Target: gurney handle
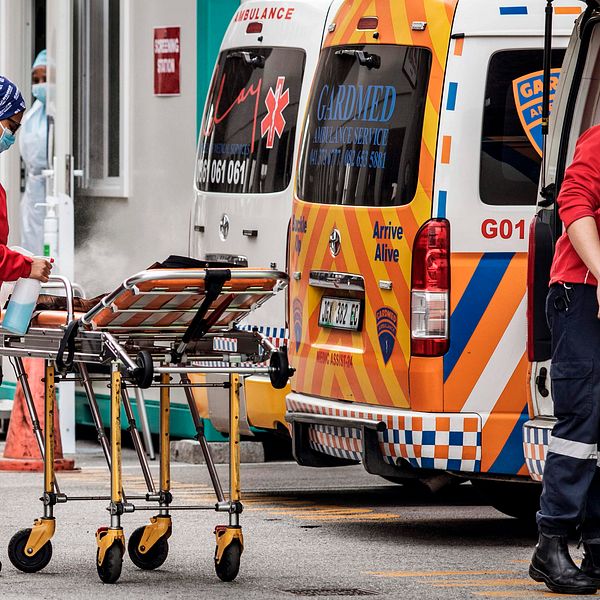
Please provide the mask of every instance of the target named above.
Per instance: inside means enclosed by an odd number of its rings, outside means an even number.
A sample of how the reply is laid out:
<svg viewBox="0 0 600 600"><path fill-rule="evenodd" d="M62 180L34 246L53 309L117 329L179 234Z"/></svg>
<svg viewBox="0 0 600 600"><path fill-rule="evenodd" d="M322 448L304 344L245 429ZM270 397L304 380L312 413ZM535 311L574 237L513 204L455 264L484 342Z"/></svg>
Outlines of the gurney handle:
<svg viewBox="0 0 600 600"><path fill-rule="evenodd" d="M58 287L64 287L65 291L67 310L67 324L71 323L74 317L73 285L69 279L63 276L54 275L56 276L50 276L49 281L51 283L57 283L61 285Z"/></svg>

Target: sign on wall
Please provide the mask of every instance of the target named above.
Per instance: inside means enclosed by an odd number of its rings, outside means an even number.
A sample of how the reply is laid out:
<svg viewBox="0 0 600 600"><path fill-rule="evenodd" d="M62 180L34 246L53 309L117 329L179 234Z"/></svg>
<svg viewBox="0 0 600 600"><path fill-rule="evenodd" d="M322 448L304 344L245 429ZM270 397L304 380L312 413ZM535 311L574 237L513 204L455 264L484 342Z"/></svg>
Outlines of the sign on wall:
<svg viewBox="0 0 600 600"><path fill-rule="evenodd" d="M180 95L180 27L156 27L154 30L154 95Z"/></svg>

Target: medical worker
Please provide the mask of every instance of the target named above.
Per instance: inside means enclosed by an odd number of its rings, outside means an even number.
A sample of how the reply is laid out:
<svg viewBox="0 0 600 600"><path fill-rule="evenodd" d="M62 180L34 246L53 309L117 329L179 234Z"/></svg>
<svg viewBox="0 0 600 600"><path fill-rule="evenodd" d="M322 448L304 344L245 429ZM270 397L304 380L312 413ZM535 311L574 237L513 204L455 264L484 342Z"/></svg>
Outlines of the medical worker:
<svg viewBox="0 0 600 600"><path fill-rule="evenodd" d="M46 283L50 274L51 264L45 258L30 258L11 250L7 246L9 229L7 215L6 192L0 183L0 281L13 281L21 277L34 278ZM16 133L20 126L26 106L23 98L16 85L6 78L0 75L0 154L6 151L14 144Z"/></svg>
<svg viewBox="0 0 600 600"><path fill-rule="evenodd" d="M20 134L19 147L26 171L26 178L25 191L21 201L21 246L38 256L42 256L44 252L43 228L46 211L45 207L39 205L46 200L45 179L41 172L47 167L47 127L46 104L46 50L42 50L35 59L32 68L32 93L35 99L33 105L24 117Z"/></svg>
<svg viewBox="0 0 600 600"><path fill-rule="evenodd" d="M52 267L49 261L41 257L30 258L7 248L9 229L7 214L6 192L0 183L0 281L13 281L21 277L37 279L42 282L47 282ZM26 107L24 100L17 86L5 77L0 76L0 153L7 151L15 142L17 132L21 125L21 121Z"/></svg>
<svg viewBox="0 0 600 600"><path fill-rule="evenodd" d="M559 216L566 229L557 242L550 275L550 286L546 305L547 319L552 333L552 357L551 370L552 396L556 420L549 445L543 476L543 488L538 515L539 540L532 558L529 573L533 579L544 582L553 592L573 594L593 594L600 585L600 474L598 445L600 441L600 312L599 308L600 252L600 126L594 126L582 134L577 143L573 161L566 171L558 198ZM578 532L583 545L584 559L579 569L571 558L568 549L568 534Z"/></svg>

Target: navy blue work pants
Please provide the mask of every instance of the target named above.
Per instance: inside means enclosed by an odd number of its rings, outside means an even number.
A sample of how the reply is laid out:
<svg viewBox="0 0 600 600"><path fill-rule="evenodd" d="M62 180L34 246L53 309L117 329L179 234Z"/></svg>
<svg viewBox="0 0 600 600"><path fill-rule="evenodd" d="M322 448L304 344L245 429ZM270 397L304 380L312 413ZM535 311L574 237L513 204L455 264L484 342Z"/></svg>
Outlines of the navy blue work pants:
<svg viewBox="0 0 600 600"><path fill-rule="evenodd" d="M556 423L553 429L543 476L543 490L537 520L540 531L549 534L566 535L579 526L583 540L600 540L600 470L598 466L598 446L600 439L600 326L596 287L582 284L555 284L550 287L546 305L547 318L552 334L552 361L550 373Z"/></svg>

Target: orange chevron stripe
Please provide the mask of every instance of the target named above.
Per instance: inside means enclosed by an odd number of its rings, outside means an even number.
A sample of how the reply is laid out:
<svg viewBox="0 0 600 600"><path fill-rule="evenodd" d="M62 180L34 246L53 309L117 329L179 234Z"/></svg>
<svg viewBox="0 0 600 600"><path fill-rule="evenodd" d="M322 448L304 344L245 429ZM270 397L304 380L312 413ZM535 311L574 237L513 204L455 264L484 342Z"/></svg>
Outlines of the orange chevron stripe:
<svg viewBox="0 0 600 600"><path fill-rule="evenodd" d="M396 283L406 282L400 272L399 277L391 279L393 275L389 273L387 265L380 263L369 271L362 270L363 274L369 278L365 286L372 292L367 299L371 303L375 297L376 306L365 307L372 315L380 307L390 305L390 301L384 297L383 292L378 285L378 280L388 278ZM408 382L404 375L408 366L408 357L402 352L402 362L400 367L403 373L401 378L397 372L398 366L394 369L393 383L401 389L405 400L408 396ZM365 349L367 356L379 351L379 344L375 327L368 327L366 322L363 328L367 331L366 342L370 345ZM362 234L366 238L367 232L361 231L357 211L348 211L346 219L354 234L351 239L359 240ZM359 264L366 265L370 264L370 259L367 255L364 240L362 244L356 244L354 248ZM407 310L394 305L393 308L399 308L398 313L399 320L403 319L408 324ZM395 296L408 298L408 286L402 286L400 290L396 292ZM393 394L388 393L388 404L395 404ZM397 328L399 333L408 332L408 325ZM369 370L368 377L373 377L373 370L379 373L379 369ZM371 214L371 232L374 225L374 218ZM383 221L385 219L380 214L379 219Z"/></svg>
<svg viewBox="0 0 600 600"><path fill-rule="evenodd" d="M528 362L525 352L497 401L490 416L482 430L482 460L481 467L482 471L487 471L498 457L521 415L526 399L527 376Z"/></svg>
<svg viewBox="0 0 600 600"><path fill-rule="evenodd" d="M394 403L389 391L397 386L401 386L401 382L395 379L390 387L385 384L383 373L378 368L368 369L368 365L358 361L355 368L361 373L362 387L357 378L354 390L354 397L363 401L379 397L383 393L386 397L384 403L389 405ZM353 273L358 272L365 274L369 273L369 280L374 274L364 270L369 264L364 244L356 243L351 246L346 247L339 257L342 270ZM364 323L363 329L370 334L363 338L365 357L374 356L376 345L373 344L372 336L375 332ZM355 236L349 235L352 240L358 242L360 238L360 230L356 216L356 211L348 211L344 223L348 229L350 223L354 222ZM367 303L365 307L365 317L375 312ZM353 262L350 266L346 261L346 255ZM378 300L383 302L380 291ZM350 228L346 232L350 235Z"/></svg>
<svg viewBox="0 0 600 600"><path fill-rule="evenodd" d="M492 355L523 297L525 285L526 257L523 253L514 257L508 267L506 272L471 338L467 344L459 360L445 384L444 405L447 411L460 411Z"/></svg>
<svg viewBox="0 0 600 600"><path fill-rule="evenodd" d="M393 20L389 2L377 2L377 14L379 18L379 25L380 35L382 31L385 37L395 37L394 24L394 20Z"/></svg>

